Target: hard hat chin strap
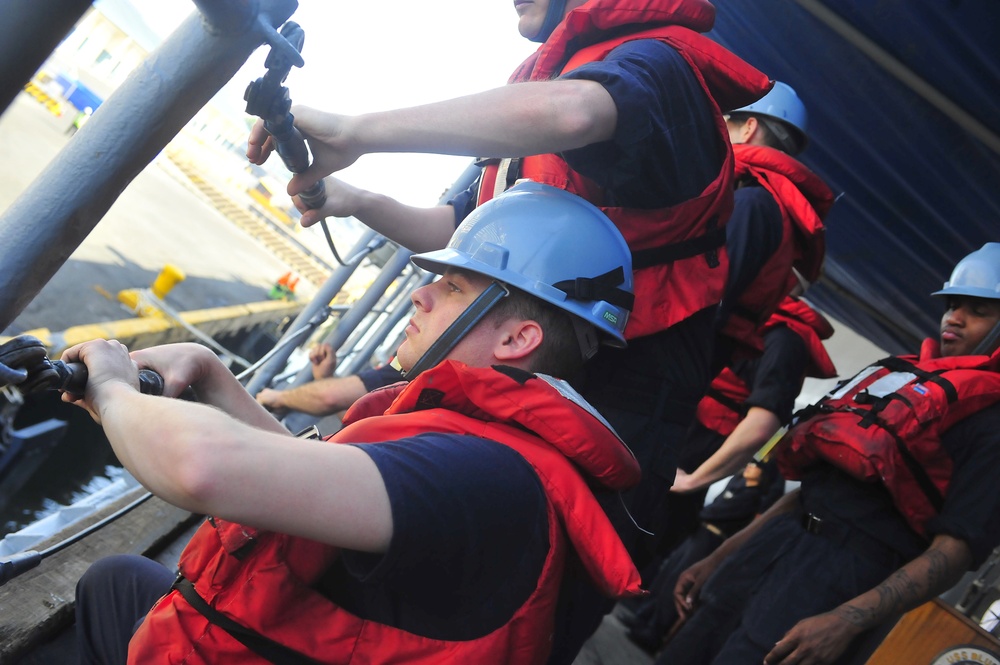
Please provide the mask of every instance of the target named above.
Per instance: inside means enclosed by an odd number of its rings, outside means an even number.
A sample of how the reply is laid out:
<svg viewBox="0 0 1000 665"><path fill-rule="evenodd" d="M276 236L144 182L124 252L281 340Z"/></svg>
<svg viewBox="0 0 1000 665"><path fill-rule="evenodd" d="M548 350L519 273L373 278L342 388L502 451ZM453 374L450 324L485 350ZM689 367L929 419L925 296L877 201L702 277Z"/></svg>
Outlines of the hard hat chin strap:
<svg viewBox="0 0 1000 665"><path fill-rule="evenodd" d="M1000 341L1000 321L993 327L981 341L972 352L971 355L991 355L996 350L998 341Z"/></svg>
<svg viewBox="0 0 1000 665"><path fill-rule="evenodd" d="M565 10L566 0L550 0L545 18L538 34L531 38L530 41L538 43L545 42L562 20Z"/></svg>
<svg viewBox="0 0 1000 665"><path fill-rule="evenodd" d="M440 336L414 364L411 368L403 373L404 378L411 380L424 371L435 366L444 360L451 351L484 317L496 304L510 293L509 289L501 283L493 281Z"/></svg>

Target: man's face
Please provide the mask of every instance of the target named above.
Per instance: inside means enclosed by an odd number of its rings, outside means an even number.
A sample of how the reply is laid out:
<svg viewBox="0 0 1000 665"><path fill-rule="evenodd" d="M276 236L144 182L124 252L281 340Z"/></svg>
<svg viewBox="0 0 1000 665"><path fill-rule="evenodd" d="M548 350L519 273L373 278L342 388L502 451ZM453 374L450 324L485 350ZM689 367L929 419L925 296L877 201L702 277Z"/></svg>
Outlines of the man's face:
<svg viewBox="0 0 1000 665"><path fill-rule="evenodd" d="M418 289L411 295L416 311L404 331L406 338L397 351L397 358L403 370L409 370L416 362L441 335L491 283L490 279L478 274L450 268L443 276L434 282ZM447 358L459 360L470 365L482 365L489 362L489 357L483 355L489 352L485 346L488 342L480 332L484 327L480 325L463 338L449 354Z"/></svg>
<svg viewBox="0 0 1000 665"><path fill-rule="evenodd" d="M979 344L1000 320L1000 300L985 299L968 296L948 296L947 310L942 318L940 339L942 356L950 357L971 354Z"/></svg>

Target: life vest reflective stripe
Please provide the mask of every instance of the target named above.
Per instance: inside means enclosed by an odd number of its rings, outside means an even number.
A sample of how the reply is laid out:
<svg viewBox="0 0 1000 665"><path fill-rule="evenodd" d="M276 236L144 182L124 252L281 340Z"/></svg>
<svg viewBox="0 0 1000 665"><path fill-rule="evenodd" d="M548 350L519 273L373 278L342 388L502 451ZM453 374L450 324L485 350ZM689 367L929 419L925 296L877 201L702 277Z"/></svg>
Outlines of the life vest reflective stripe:
<svg viewBox="0 0 1000 665"><path fill-rule="evenodd" d="M735 175L737 182L749 179L765 189L777 203L782 215L782 236L780 245L738 299L732 315L724 324L722 334L736 340L752 351L760 351L763 347L758 324L768 317L796 284L793 267L810 282L814 282L820 275L825 252L825 228L822 221L834 203L834 194L821 179L794 158L778 150L765 146L738 144L733 146L735 160Z"/></svg>
<svg viewBox="0 0 1000 665"><path fill-rule="evenodd" d="M571 191L601 207L622 233L632 250L636 299L624 336L630 339L658 332L721 300L729 265L724 246L724 225L732 211L732 154L728 146L728 133L720 110L714 109L721 173L699 196L672 207L653 209L606 207L603 190L597 184L571 169L563 158L551 154L528 156L521 159L519 176ZM572 12L540 49L526 60L511 78L511 82L546 80L586 63L603 59L615 47L635 39L659 39L676 49L686 60L708 96L721 108L733 109L759 99L771 86L766 76L699 32L711 29L715 12L710 3L690 0L669 0L637 4L608 0L592 0ZM479 204L495 195L511 176L497 178L498 163L484 168ZM610 29L625 33L607 41L593 38ZM574 52L575 45L589 40L592 44Z"/></svg>
<svg viewBox="0 0 1000 665"><path fill-rule="evenodd" d="M998 371L998 354L992 356L920 357L913 356L888 358L867 368L812 407L807 408L785 438L778 456L779 468L788 479L799 479L810 466L822 460L862 481L883 483L901 514L918 534L926 536L926 523L939 512L941 503L947 495L953 463L941 443L941 435L956 423L1000 400L1000 375Z"/></svg>
<svg viewBox="0 0 1000 665"><path fill-rule="evenodd" d="M516 449L536 471L546 494L550 548L534 592L503 627L477 639L457 641L431 639L356 617L311 588L337 558L337 548L301 538L257 530L215 519L201 527L182 555L179 568L205 602L249 630L321 663L544 663L548 656L555 607L565 558L571 543L602 589L615 596L639 594L639 575L583 477L616 490L633 485L639 478L638 465L616 435L583 407L578 407L543 380L515 370L468 367L448 361L419 375L413 382L375 393L368 401L390 406L385 415L356 420L332 437L337 441L363 442L402 439L429 431L481 436ZM192 607L177 591L159 600L130 643L129 663L266 663ZM379 407L362 404L350 419Z"/></svg>
<svg viewBox="0 0 1000 665"><path fill-rule="evenodd" d="M802 339L809 355L809 362L804 376L819 378L831 378L836 376L836 370L822 342L833 334L833 329L829 322L818 312L803 301L787 296L777 310L761 328L764 334L778 326L785 326ZM746 414L747 408L745 403L750 394L750 389L742 378L730 368L725 368L712 382L705 396L698 404L697 419L701 425L727 438Z"/></svg>

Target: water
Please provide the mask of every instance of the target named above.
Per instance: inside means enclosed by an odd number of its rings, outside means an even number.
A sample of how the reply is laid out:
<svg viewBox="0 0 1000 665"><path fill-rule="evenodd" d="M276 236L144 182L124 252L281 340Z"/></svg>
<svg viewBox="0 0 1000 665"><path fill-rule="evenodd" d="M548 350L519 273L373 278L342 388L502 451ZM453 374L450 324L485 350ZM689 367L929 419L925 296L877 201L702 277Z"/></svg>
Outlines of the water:
<svg viewBox="0 0 1000 665"><path fill-rule="evenodd" d="M19 412L14 424L17 429L50 418L56 418L67 421L66 434L52 449L34 471L15 467L11 473L22 474L20 478L5 477L3 482L8 485L7 490L0 494L0 538L24 527L54 512L61 506L77 501L121 476L123 472L102 431L82 409L61 402L55 393L30 396ZM22 486L12 492L10 487L11 483ZM27 479L22 478L30 472Z"/></svg>

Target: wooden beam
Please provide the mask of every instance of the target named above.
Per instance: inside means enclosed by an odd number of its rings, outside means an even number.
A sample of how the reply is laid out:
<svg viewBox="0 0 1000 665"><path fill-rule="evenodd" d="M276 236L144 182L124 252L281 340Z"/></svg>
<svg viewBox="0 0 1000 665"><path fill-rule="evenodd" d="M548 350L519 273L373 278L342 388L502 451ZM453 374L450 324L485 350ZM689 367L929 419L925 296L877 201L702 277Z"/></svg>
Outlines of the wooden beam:
<svg viewBox="0 0 1000 665"><path fill-rule="evenodd" d="M98 559L108 555L126 553L154 556L198 517L153 497L127 514L77 543L43 560L39 566L10 581L0 589L0 664L16 662L31 649L53 637L73 621L76 583L89 566ZM77 524L72 525L36 547L39 552L50 547L121 508L145 493L145 488L137 487L110 505Z"/></svg>

